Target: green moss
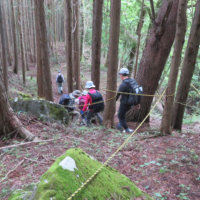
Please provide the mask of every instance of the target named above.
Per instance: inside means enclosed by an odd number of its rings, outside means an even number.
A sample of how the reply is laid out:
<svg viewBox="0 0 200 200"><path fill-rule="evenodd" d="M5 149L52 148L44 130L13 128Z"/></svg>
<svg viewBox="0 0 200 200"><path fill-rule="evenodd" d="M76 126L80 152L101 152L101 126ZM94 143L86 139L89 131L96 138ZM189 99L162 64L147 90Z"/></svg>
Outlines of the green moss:
<svg viewBox="0 0 200 200"><path fill-rule="evenodd" d="M35 200L48 200L53 197L57 200L66 200L74 192L92 175L100 168L102 164L95 160L92 160L89 155L88 155L79 149L71 149L67 150L65 154L58 158L55 162L49 169L41 178L41 182L38 184L38 188L36 193ZM134 197L138 197L145 196L146 199L152 199L147 195L145 194L135 186L133 182L125 176L109 166L105 167L82 189L77 194L73 199L77 199L77 200L86 198L87 200L98 199L102 200L108 198L112 195L120 197L120 199L133 199ZM64 170L59 164L63 159L68 156L72 157L75 161L78 169L73 172L68 170ZM126 189L121 188L126 186L130 187L130 191Z"/></svg>
<svg viewBox="0 0 200 200"><path fill-rule="evenodd" d="M55 103L54 105L50 104L48 106L50 110L50 116L54 118L55 119L63 119L66 114L65 114L67 110L66 109L59 106L60 107L55 106Z"/></svg>
<svg viewBox="0 0 200 200"><path fill-rule="evenodd" d="M29 200L32 193L31 191L19 190L15 190L17 191L13 192L11 196L10 196L8 200Z"/></svg>
<svg viewBox="0 0 200 200"><path fill-rule="evenodd" d="M23 98L25 100L33 98L28 94L22 93L23 92L18 92L19 96Z"/></svg>

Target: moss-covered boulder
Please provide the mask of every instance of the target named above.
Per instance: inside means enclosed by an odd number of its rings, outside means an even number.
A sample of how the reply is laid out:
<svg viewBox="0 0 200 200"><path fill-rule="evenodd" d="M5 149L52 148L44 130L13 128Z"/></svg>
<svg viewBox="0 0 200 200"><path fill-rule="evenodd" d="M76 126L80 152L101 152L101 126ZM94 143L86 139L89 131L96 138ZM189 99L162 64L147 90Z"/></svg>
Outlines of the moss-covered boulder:
<svg viewBox="0 0 200 200"><path fill-rule="evenodd" d="M55 121L59 121L65 124L68 124L69 118L68 111L60 105L43 99L39 100L31 99L24 99L16 98L10 100L10 104L14 111L17 112L26 112L36 116L38 118L45 121L51 121L49 122Z"/></svg>
<svg viewBox="0 0 200 200"><path fill-rule="evenodd" d="M41 178L40 182L38 183L36 193L29 199L36 200L66 200L74 192L92 175L103 165L80 149L68 149L65 154L58 158L55 162ZM115 199L121 199L125 200L134 199L139 196L141 200L153 199L136 187L134 183L124 175L109 166L106 166L83 188L76 194L73 200L87 199L88 200L100 200L109 199L111 196ZM16 200L14 193L8 200ZM19 192L18 195L19 198Z"/></svg>

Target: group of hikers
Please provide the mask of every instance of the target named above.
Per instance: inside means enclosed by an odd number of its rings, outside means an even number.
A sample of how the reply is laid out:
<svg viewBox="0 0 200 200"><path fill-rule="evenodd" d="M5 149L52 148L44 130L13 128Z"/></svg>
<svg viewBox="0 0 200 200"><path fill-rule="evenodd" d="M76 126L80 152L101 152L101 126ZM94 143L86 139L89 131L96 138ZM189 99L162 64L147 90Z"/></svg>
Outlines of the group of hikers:
<svg viewBox="0 0 200 200"><path fill-rule="evenodd" d="M97 90L95 90L95 86L92 81L87 81L85 87L86 90L82 91L76 90L72 93L68 94L63 94L59 102L62 105L67 109L69 113L74 113L74 111L77 107L80 110L77 116L81 116L81 125L91 126L91 121L96 117L100 125L102 124L103 120L100 114L100 112L104 110L104 100L102 94ZM137 82L133 79L129 78L129 70L126 68L122 68L119 72L120 77L122 81L121 85L119 87L116 98L116 102L121 95L120 104L118 114L119 122L116 128L121 131L128 133L130 133L134 130L128 128L125 118L127 112L133 107L136 109L140 109L141 95L143 92L143 88L137 84ZM64 77L59 70L56 78L56 82L58 86L58 91L60 94L63 93L63 89Z"/></svg>

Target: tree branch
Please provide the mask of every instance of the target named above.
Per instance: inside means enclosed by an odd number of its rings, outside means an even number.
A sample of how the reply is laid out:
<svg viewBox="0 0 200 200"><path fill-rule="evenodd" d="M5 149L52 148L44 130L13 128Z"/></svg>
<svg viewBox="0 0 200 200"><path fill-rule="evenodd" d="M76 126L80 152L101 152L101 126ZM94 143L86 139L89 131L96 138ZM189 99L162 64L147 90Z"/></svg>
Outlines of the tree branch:
<svg viewBox="0 0 200 200"><path fill-rule="evenodd" d="M155 13L153 1L154 0L150 0L151 7L152 13L152 20L154 26L155 24Z"/></svg>

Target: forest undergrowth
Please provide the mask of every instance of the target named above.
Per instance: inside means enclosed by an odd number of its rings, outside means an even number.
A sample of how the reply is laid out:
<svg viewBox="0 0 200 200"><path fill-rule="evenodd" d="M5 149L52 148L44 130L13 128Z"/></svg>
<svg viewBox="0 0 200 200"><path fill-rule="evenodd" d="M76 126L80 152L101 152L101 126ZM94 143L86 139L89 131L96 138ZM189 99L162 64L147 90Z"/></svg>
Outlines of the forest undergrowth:
<svg viewBox="0 0 200 200"><path fill-rule="evenodd" d="M155 110L151 116L149 124L143 124L137 132L119 153L113 158L109 164L132 180L138 187L152 196L156 199L170 199L187 199L196 200L200 199L200 171L199 166L200 162L200 135L199 130L200 126L199 122L184 124L182 133L173 130L172 136L167 136L157 137L161 120L160 114ZM0 199L7 199L13 190L24 188L32 188L39 180L42 174L52 165L56 158L63 154L68 148L80 148L92 156L96 157L101 162L105 162L119 147L129 136L129 134L120 132L114 129L109 129L94 123L92 128L77 125L67 127L58 122L45 122L41 121L34 116L24 113L20 113L19 117L24 126L42 140L52 140L47 142L42 141L37 143L31 143L19 146L18 144L27 142L20 138L17 133L10 134L10 138L6 137L2 137L0 141ZM30 66L31 69L28 73L27 82L27 86L23 86L21 75L15 75L9 69L9 79L11 98L17 96L21 92L36 98L36 70L35 66ZM63 45L59 43L59 64L56 64L52 58L51 60L52 80L54 100L57 104L60 97L57 91L57 87L54 80L58 70L60 68L65 76L66 69L65 54ZM86 56L81 67L81 79L83 86L90 77L90 57ZM105 98L106 80L106 68L101 68L101 91ZM135 129L140 124L136 123L128 122L129 127ZM11 145L17 145L10 148L2 148ZM116 109L115 120L117 124L117 111ZM66 83L63 91L66 92ZM117 110L119 105L117 103Z"/></svg>

